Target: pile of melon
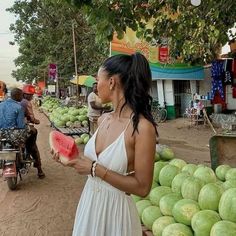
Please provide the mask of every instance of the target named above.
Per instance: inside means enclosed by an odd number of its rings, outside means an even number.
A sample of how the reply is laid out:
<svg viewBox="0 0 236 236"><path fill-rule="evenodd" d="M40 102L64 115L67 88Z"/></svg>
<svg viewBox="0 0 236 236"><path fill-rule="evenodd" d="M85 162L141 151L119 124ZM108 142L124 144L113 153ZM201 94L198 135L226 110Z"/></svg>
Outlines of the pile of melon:
<svg viewBox="0 0 236 236"><path fill-rule="evenodd" d="M145 199L132 195L136 205L141 222L152 232L154 236L236 236L236 169L227 165L222 165L218 166L215 172L210 168L204 165L198 165L187 163L181 159L175 158L173 151L168 146L158 145L155 160L153 183L152 188L149 194Z"/></svg>
<svg viewBox="0 0 236 236"><path fill-rule="evenodd" d="M55 126L59 128L66 127L75 128L84 127L88 127L88 121L87 114L88 110L87 106L84 106L80 108L63 106L60 103L58 99L49 97L45 97L43 100L43 105L42 103L41 109L47 113L49 117L49 119Z"/></svg>

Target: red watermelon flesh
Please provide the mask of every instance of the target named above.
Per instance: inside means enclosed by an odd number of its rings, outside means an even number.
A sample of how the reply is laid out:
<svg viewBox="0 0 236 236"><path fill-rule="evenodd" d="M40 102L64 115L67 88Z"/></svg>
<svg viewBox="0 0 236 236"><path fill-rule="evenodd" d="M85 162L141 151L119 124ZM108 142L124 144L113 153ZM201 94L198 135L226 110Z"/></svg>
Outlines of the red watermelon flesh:
<svg viewBox="0 0 236 236"><path fill-rule="evenodd" d="M57 153L58 151L60 160L63 164L67 164L70 161L78 157L79 153L79 150L73 138L69 136L67 136L58 131L51 131L49 135L49 140L50 146L53 150L53 151Z"/></svg>

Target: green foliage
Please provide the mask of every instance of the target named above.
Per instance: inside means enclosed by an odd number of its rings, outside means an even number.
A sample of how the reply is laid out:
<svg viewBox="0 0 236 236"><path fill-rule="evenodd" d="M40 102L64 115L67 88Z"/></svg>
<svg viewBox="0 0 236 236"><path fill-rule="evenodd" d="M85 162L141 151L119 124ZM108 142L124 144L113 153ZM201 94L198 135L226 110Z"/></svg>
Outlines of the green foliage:
<svg viewBox="0 0 236 236"><path fill-rule="evenodd" d="M14 61L17 68L12 74L17 80L21 80L29 82L34 79L39 80L43 80L47 78L48 63L56 63L58 66L58 72L61 81L68 84L68 78L75 74L72 29L72 25L74 26L76 46L76 51L78 70L78 74L95 74L101 62L108 54L109 43L107 40L99 43L95 41L95 29L87 24L84 16L81 11L62 0L43 0L39 1L33 0L16 0L14 4L8 11L16 15L17 19L15 23L10 26L10 30L14 33L15 39L11 44L18 43L20 56Z"/></svg>
<svg viewBox="0 0 236 236"><path fill-rule="evenodd" d="M233 32L229 32L229 37L227 34L228 30L233 27L236 21L236 0L230 0L226 1L222 0L206 0L202 1L200 6L196 7L190 4L190 0L144 0L122 0L118 1L110 0L103 0L86 1L76 0L67 1L83 10L87 16L89 23L96 26L97 32L97 37L99 40L106 38L111 41L114 30L118 33L118 37L122 38L127 26L137 32L137 36L148 41L154 41L158 43L162 42L163 38L167 38L170 46L172 57L180 57L185 62L189 62L193 64L203 63L207 63L216 58L222 45L223 45L236 36ZM153 28L148 27L146 22L153 19Z"/></svg>

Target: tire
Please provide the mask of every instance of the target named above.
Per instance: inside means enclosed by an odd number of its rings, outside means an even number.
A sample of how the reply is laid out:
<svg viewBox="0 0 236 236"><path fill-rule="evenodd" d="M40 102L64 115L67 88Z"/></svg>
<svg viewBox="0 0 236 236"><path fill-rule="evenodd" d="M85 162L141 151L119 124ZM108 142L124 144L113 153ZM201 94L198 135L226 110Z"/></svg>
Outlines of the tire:
<svg viewBox="0 0 236 236"><path fill-rule="evenodd" d="M160 110L157 110L155 115L154 118L154 119L156 123L160 123L162 119L162 114Z"/></svg>
<svg viewBox="0 0 236 236"><path fill-rule="evenodd" d="M11 190L15 190L17 186L17 177L8 177L7 179L6 177L7 184L9 189Z"/></svg>
<svg viewBox="0 0 236 236"><path fill-rule="evenodd" d="M161 112L161 122L165 122L167 118L167 110L166 109L162 109Z"/></svg>

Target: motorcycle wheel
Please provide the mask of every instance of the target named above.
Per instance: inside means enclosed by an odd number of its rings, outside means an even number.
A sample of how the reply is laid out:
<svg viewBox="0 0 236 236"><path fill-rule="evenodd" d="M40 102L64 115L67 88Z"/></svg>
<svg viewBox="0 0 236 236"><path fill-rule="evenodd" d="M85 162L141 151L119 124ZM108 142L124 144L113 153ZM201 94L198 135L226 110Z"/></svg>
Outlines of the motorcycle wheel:
<svg viewBox="0 0 236 236"><path fill-rule="evenodd" d="M17 177L8 177L7 179L6 177L7 184L9 189L11 190L15 190L17 186Z"/></svg>

